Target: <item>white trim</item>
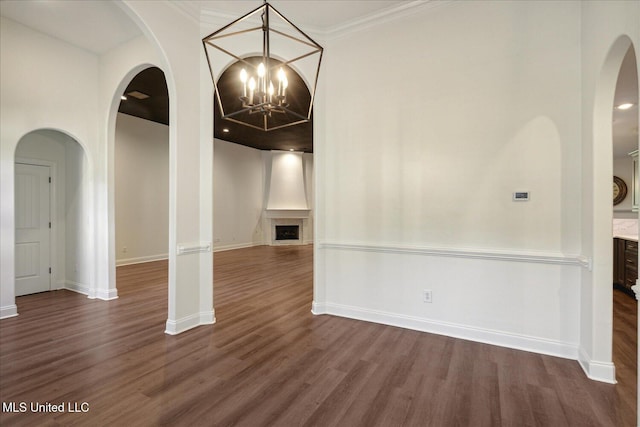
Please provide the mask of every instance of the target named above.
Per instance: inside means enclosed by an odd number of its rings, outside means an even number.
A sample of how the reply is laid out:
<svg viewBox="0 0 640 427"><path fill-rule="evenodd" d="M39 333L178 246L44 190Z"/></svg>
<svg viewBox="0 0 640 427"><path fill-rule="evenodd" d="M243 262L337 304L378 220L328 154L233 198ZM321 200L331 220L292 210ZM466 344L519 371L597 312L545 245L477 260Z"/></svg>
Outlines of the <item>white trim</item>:
<svg viewBox="0 0 640 427"><path fill-rule="evenodd" d="M91 299L98 299L106 301L117 299L119 298L117 293L117 289L110 289L106 290L102 289L98 289L93 292L89 292L88 294L88 298Z"/></svg>
<svg viewBox="0 0 640 427"><path fill-rule="evenodd" d="M322 28L303 25L301 29L307 34L315 39L331 40L405 17L416 13L417 8L433 9L462 3L451 0L414 0L400 3L385 9L379 10L328 28ZM209 34L212 27L221 27L239 18L253 9L249 8L241 14L231 14L206 7L199 8L193 1L184 0L174 4L184 13L199 21L204 33ZM200 16L196 17L199 11Z"/></svg>
<svg viewBox="0 0 640 427"><path fill-rule="evenodd" d="M615 367L612 362L600 362L591 360L584 349L580 346L578 362L589 379L604 382L612 384L616 384Z"/></svg>
<svg viewBox="0 0 640 427"><path fill-rule="evenodd" d="M213 252L220 252L238 249L248 248L253 247L259 246L263 246L266 244L263 242L254 242L250 243L244 243L228 245L216 246L214 244Z"/></svg>
<svg viewBox="0 0 640 427"><path fill-rule="evenodd" d="M13 304L12 305L4 306L0 307L0 319L4 319L18 316L17 305Z"/></svg>
<svg viewBox="0 0 640 427"><path fill-rule="evenodd" d="M323 35L325 39L329 40L334 39L370 28L415 14L417 8L433 9L441 7L454 5L459 2L451 0L415 0L408 2L402 2L397 6L392 6L391 8L380 10L350 21L329 28L325 30L315 29L314 33Z"/></svg>
<svg viewBox="0 0 640 427"><path fill-rule="evenodd" d="M570 359L576 360L578 356L578 344L546 339L538 337L487 329L417 317L333 303L319 303L314 301L312 307L312 314L327 314L404 328L483 343Z"/></svg>
<svg viewBox="0 0 640 427"><path fill-rule="evenodd" d="M80 283L69 280L66 280L62 288L70 291L86 295L89 295L89 287Z"/></svg>
<svg viewBox="0 0 640 427"><path fill-rule="evenodd" d="M389 254L406 254L430 256L464 258L535 263L559 265L569 265L580 266L586 268L590 268L591 264L591 260L581 255L565 255L560 253L512 251L489 249L475 249L445 248L414 246L394 245L377 245L354 243L322 242L318 245L320 249L328 249L354 251L361 252L375 252Z"/></svg>
<svg viewBox="0 0 640 427"><path fill-rule="evenodd" d="M183 255L187 255L197 253L202 253L211 252L212 248L211 242L195 242L191 243L182 243L177 245L177 256Z"/></svg>
<svg viewBox="0 0 640 427"><path fill-rule="evenodd" d="M149 262L164 260L168 260L168 254L159 254L155 255L139 257L124 259L120 259L116 260L116 266L121 266L139 264Z"/></svg>
<svg viewBox="0 0 640 427"><path fill-rule="evenodd" d="M214 324L216 322L215 315L215 310L208 312L202 312L193 314L174 321L169 319L166 322L166 328L165 333L171 335L176 335L202 325Z"/></svg>
<svg viewBox="0 0 640 427"><path fill-rule="evenodd" d="M269 219L308 219L310 215L311 209L265 209L265 217Z"/></svg>

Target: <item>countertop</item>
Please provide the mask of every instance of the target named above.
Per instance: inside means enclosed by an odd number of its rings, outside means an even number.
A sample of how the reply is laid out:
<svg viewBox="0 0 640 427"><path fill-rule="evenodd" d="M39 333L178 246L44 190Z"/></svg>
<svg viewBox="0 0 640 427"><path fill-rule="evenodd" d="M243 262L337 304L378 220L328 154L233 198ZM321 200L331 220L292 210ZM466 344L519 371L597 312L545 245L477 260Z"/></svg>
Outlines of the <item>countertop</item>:
<svg viewBox="0 0 640 427"><path fill-rule="evenodd" d="M630 235L618 234L614 234L613 238L618 238L633 241L638 242L638 235Z"/></svg>

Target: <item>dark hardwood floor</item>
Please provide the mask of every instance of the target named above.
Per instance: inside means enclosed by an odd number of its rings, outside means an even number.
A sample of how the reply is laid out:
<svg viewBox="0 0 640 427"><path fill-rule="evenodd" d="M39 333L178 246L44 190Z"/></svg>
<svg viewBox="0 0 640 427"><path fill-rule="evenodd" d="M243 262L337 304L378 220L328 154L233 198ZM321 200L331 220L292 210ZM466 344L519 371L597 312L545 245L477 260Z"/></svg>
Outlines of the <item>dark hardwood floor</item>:
<svg viewBox="0 0 640 427"><path fill-rule="evenodd" d="M619 384L613 385L587 380L578 362L397 328L330 316L313 316L310 312L312 296L312 246L262 247L215 253L215 306L218 323L174 336L164 335L167 301L167 262L157 262L117 268L119 299L111 302L96 301L68 291L57 291L18 298L19 317L0 321L0 401L34 403L75 404L89 411L73 413L0 413L0 425L84 425L143 426L147 425L222 426L563 426L635 426L637 319L636 300L615 292L614 348Z"/></svg>

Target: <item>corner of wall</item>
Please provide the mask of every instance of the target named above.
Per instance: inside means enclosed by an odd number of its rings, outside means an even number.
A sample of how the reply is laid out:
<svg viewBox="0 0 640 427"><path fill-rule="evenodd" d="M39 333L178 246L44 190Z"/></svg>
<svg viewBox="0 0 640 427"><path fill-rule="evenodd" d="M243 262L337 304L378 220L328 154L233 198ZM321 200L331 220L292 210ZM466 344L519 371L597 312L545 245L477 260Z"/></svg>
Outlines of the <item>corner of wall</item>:
<svg viewBox="0 0 640 427"><path fill-rule="evenodd" d="M216 320L215 315L215 310L211 310L211 311L196 313L177 320L168 319L166 322L166 326L165 333L169 335L176 335L194 328L198 326L215 324Z"/></svg>
<svg viewBox="0 0 640 427"><path fill-rule="evenodd" d="M585 350L582 346L579 350L578 362L589 379L604 382L612 384L616 384L615 365L611 362L600 362L592 360Z"/></svg>
<svg viewBox="0 0 640 427"><path fill-rule="evenodd" d="M13 305L4 306L0 307L0 319L4 319L18 316L17 307L15 304L11 304Z"/></svg>

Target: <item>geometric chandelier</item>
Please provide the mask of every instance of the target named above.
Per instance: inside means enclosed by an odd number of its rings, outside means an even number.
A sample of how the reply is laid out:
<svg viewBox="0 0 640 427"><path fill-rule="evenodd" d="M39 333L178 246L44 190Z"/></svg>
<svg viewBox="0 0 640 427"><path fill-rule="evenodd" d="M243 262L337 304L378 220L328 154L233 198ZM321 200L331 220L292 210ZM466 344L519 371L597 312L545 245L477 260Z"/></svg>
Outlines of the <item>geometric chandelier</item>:
<svg viewBox="0 0 640 427"><path fill-rule="evenodd" d="M322 47L303 32L264 0L264 4L206 37L202 40L215 90L216 99L223 119L264 131L270 131L310 121L317 82L323 51ZM303 88L295 86L307 86L303 92L311 95L306 97L296 96Z"/></svg>

